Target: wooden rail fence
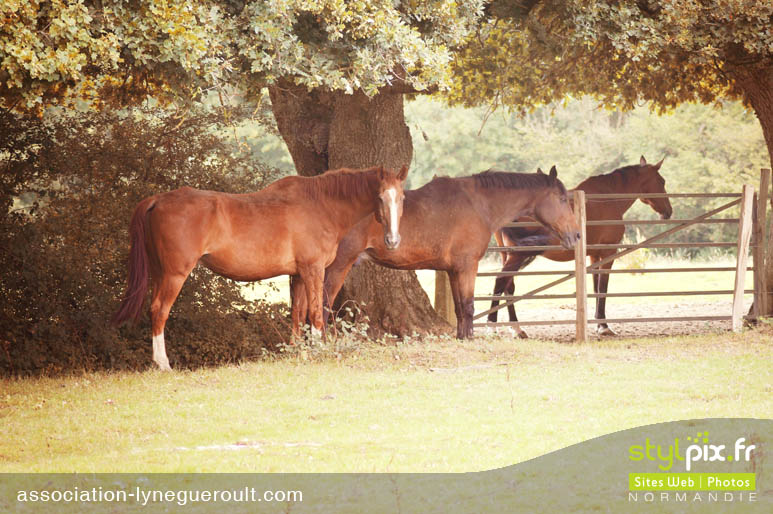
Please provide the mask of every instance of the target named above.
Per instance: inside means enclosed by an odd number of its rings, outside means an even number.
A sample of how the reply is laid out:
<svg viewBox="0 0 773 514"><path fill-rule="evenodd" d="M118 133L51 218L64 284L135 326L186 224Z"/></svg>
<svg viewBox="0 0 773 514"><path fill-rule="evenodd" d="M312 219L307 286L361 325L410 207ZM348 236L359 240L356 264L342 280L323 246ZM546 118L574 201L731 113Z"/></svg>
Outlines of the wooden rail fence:
<svg viewBox="0 0 773 514"><path fill-rule="evenodd" d="M576 319L487 323L475 322L474 327L522 325L576 324L576 341L587 341L587 326L603 320L588 319L587 299L602 297L612 298L627 297L711 295L732 295L733 299L729 315L715 316L609 318L602 322L615 323L730 320L734 332L743 328L743 294L754 293L754 308L749 317L754 318L767 311L769 300L765 285L765 253L767 242L767 208L771 179L771 171L763 168L757 195L751 185L745 185L740 193L600 194L586 194L578 190L573 191L575 212L582 237L575 249L574 269L565 271L535 271L479 272L478 277L557 275L563 276L523 294L498 296L488 295L474 297L475 301L496 299L502 301L499 305L475 314L473 319L478 320L491 313L523 300L576 298ZM734 288L725 290L605 293L587 293L587 274L618 273L666 273L735 271ZM730 200L720 206L691 219L648 220L585 220L585 206L587 201L651 198L725 198ZM706 247L736 247L736 267L716 267L639 269L598 269L603 265L642 248L702 248ZM587 245L585 241L586 226L631 225L674 225L668 229L637 244L607 244ZM738 224L738 235L736 242L661 243L657 242L693 224ZM436 272L436 307L453 325L455 321L447 275L443 272ZM490 246L488 252L549 250L563 248L560 246L532 246L508 247ZM615 249L616 253L589 266L586 265L587 251L593 249ZM575 294L538 294L573 278L575 282ZM740 204L740 217L712 217ZM754 290L744 290L746 270L754 272ZM513 227L534 227L540 224L519 222L506 225ZM747 257L751 246L753 267L747 267Z"/></svg>

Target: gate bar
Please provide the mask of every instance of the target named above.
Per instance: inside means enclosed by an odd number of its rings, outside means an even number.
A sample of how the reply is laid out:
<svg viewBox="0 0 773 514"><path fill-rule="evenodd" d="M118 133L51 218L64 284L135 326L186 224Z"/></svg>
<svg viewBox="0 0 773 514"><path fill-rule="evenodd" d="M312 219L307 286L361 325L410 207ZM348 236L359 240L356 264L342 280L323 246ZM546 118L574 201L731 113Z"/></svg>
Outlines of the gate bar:
<svg viewBox="0 0 773 514"><path fill-rule="evenodd" d="M656 235L638 244L635 248L631 248L618 252L595 263L587 268L590 271L645 246L650 242L664 238L690 225L698 222L703 219L708 218L722 211L732 207L740 203L741 199L736 199L701 215L693 219L692 222L676 226L666 231ZM569 280L575 274L569 271L566 276L549 283L531 291L523 296L531 296L544 290ZM476 314L472 319L478 319L492 312L499 310L515 303L515 300L509 300L500 304L481 313Z"/></svg>
<svg viewBox="0 0 773 514"><path fill-rule="evenodd" d="M674 317L652 317L630 318L616 318L594 319L588 319L588 324L599 323L617 323L640 322L662 322L691 321L729 321L732 317L728 315L717 315L715 316L696 316ZM536 320L532 321L504 322L497 323L498 326L531 326L544 325L575 324L576 320ZM473 327L486 327L487 323L475 323Z"/></svg>
<svg viewBox="0 0 773 514"><path fill-rule="evenodd" d="M587 293L587 298L614 298L637 297L693 296L730 295L735 294L736 290L692 290L690 291L635 292L619 293ZM577 294L566 293L556 294L532 295L527 298L515 295L503 295L497 296L491 295L475 296L473 301L490 301L497 300L501 301L510 300L518 300L531 299L535 300L556 299L563 299L574 298ZM743 290L743 294L754 294L754 289Z"/></svg>
<svg viewBox="0 0 773 514"><path fill-rule="evenodd" d="M754 188L749 184L743 186L743 194L741 204L741 208L740 223L738 232L737 255L737 269L735 277L735 284L732 311L732 330L735 332L740 332L742 328L743 314L743 300L745 276L751 232L752 212Z"/></svg>
<svg viewBox="0 0 773 514"><path fill-rule="evenodd" d="M737 242L697 242L693 243L683 242L677 242L673 243L653 243L646 246L648 248L684 248L723 247L733 247L737 246ZM557 245L525 245L523 246L494 246L488 247L487 252L491 253L498 252L516 252L560 250L567 251L563 246ZM586 245L586 249L595 249L599 250L606 249L613 249L640 248L642 243L631 243L627 244L596 244Z"/></svg>
<svg viewBox="0 0 773 514"><path fill-rule="evenodd" d="M770 186L771 170L762 168L754 215L754 233L753 264L755 293L754 304L754 315L758 318L768 313L768 303L766 279L766 270L767 234L767 205Z"/></svg>
<svg viewBox="0 0 773 514"><path fill-rule="evenodd" d="M652 220L590 220L586 221L586 226L608 226L631 225L649 225L672 224L679 224L691 221L691 219L654 219ZM534 228L543 227L545 226L537 222L512 222L504 225L503 228ZM739 218L717 218L704 220L699 223L703 224L726 223L737 223Z"/></svg>
<svg viewBox="0 0 773 514"><path fill-rule="evenodd" d="M615 200L628 199L651 198L740 198L742 193L627 193L593 193L586 196L587 201L600 200Z"/></svg>
<svg viewBox="0 0 773 514"><path fill-rule="evenodd" d="M609 274L630 273L630 274L685 272L723 272L736 271L736 266L731 267L709 267L687 268L640 268L618 269L596 269L588 271L588 273L597 274ZM557 275L563 275L568 272L565 271L552 270L554 271L512 271L490 272L479 272L476 276L483 277L518 276L534 276ZM747 271L754 271L754 267L747 267Z"/></svg>
<svg viewBox="0 0 773 514"><path fill-rule="evenodd" d="M578 342L588 342L587 327L588 323L587 306L587 285L586 262L587 253L586 250L586 215L585 192L581 190L574 190L574 207L576 219L580 233L580 239L575 246L575 260L576 304L576 335L575 340Z"/></svg>

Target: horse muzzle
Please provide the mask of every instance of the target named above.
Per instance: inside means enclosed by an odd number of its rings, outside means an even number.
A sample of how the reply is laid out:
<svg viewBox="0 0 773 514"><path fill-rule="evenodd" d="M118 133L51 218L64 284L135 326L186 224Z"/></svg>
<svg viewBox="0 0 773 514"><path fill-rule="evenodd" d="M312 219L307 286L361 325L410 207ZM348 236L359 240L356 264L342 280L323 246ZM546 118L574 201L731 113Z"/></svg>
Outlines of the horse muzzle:
<svg viewBox="0 0 773 514"><path fill-rule="evenodd" d="M389 233L385 235L384 240L385 245L388 250L394 250L398 248L401 241L401 238L399 234L393 236Z"/></svg>
<svg viewBox="0 0 773 514"><path fill-rule="evenodd" d="M561 245L565 248L569 250L573 249L580 240L581 236L579 231L575 231L573 232L567 232L560 238L561 242Z"/></svg>

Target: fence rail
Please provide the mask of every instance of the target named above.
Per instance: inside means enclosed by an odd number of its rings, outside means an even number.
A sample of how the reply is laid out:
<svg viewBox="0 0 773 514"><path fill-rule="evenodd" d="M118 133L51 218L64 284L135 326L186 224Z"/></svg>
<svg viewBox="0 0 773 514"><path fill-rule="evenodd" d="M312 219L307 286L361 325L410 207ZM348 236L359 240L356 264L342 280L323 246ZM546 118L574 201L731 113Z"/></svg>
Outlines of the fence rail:
<svg viewBox="0 0 773 514"><path fill-rule="evenodd" d="M592 220L586 222L586 226L608 226L631 225L648 225L671 224L677 224L688 223L692 221L691 219L654 219L650 220ZM504 225L504 227L511 228L535 228L544 226L537 222L512 222ZM700 221L699 224L738 223L738 218L714 218Z"/></svg>
<svg viewBox="0 0 773 514"><path fill-rule="evenodd" d="M598 269L593 271L594 274L634 274L657 273L692 272L719 272L736 271L735 267L693 267L689 268L644 268L612 269ZM516 271L484 272L479 272L476 276L483 277L516 276L566 275L568 271L549 270L544 271L534 271L530 272ZM753 271L753 267L747 267L745 271Z"/></svg>
<svg viewBox="0 0 773 514"><path fill-rule="evenodd" d="M683 248L730 247L734 247L738 243L730 242L675 242L673 243L653 243L646 246L646 248L660 249L669 248ZM490 246L487 250L488 253L499 252L522 252L537 251L560 250L569 251L559 245L525 245L523 246ZM641 248L636 242L629 244L592 244L586 245L587 250L600 249L623 249L632 248L637 249Z"/></svg>
<svg viewBox="0 0 773 514"><path fill-rule="evenodd" d="M474 315L474 321L525 299L560 299L577 298L576 318L572 320L553 320L488 323L478 322L472 326L501 326L567 324L576 324L576 340L587 341L586 331L588 323L632 323L652 321L695 321L730 320L733 330L739 330L743 319L756 317L765 310L769 300L763 277L766 239L767 206L770 184L770 170L762 169L759 191L756 195L752 186L745 185L741 193L587 194L574 189L574 207L582 237L575 250L575 265L573 270L559 271L510 271L477 273L482 277L499 277L564 275L559 278L521 295L498 296L492 295L474 296L475 301L500 300L499 305ZM695 296L701 295L733 295L731 314L725 316L642 317L632 318L587 319L587 299L592 298L608 298L666 296ZM667 291L605 293L587 293L586 286L587 274L713 272L726 272L735 271L734 288L725 290ZM624 220L585 220L585 206L587 202L639 199L642 198L726 198L732 200L692 219ZM735 247L737 251L736 266L730 267L709 266L692 268L672 268L602 269L603 266L634 251L645 248L704 248L708 247L728 248ZM672 225L672 227L639 243L631 244L585 244L587 226L609 226L613 225ZM655 242L697 224L739 224L738 237L736 242L717 242L707 241L691 243L680 242L662 243ZM567 249L557 245L539 246L491 246L486 252L529 252ZM570 279L575 278L575 294L538 294ZM588 250L620 250L588 266L586 259ZM747 316L742 314L743 294L754 294L754 311ZM740 204L739 218L713 218L713 216ZM744 280L746 271L754 272L754 289L744 289ZM506 223L505 227L540 227L537 222ZM747 255L751 247L754 266L747 266Z"/></svg>

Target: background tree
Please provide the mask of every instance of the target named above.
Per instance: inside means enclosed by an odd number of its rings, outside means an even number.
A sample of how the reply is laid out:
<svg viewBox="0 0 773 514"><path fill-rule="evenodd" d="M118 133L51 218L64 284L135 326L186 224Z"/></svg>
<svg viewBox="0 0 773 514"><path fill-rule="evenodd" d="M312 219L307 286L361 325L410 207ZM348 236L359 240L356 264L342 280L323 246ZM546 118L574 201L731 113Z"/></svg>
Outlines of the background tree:
<svg viewBox="0 0 773 514"><path fill-rule="evenodd" d="M309 1L251 2L246 6L237 23L244 35L239 41L243 68L251 70L247 85L264 80L268 82L272 106L278 128L287 145L299 175L315 175L327 169L384 165L395 169L412 162L413 150L410 132L404 120L404 93L433 90L447 85L451 48L461 43L476 25L482 12L482 1L459 4L450 1L396 2L381 0L362 2L339 1ZM376 331L404 335L417 331L436 331L445 325L432 308L414 273L389 270L370 263L362 263L351 272L339 296L339 305L352 300L364 309Z"/></svg>
<svg viewBox="0 0 773 514"><path fill-rule="evenodd" d="M31 110L72 97L122 104L151 95L164 101L199 99L212 88L222 93L242 91L255 100L268 85L276 122L300 174L311 175L328 168L382 164L396 168L412 159L412 144L403 116L404 94L435 93L451 88L450 100L467 105L487 104L513 106L523 110L568 95L590 94L611 106L626 110L645 100L665 110L687 101L713 102L720 98L741 98L756 110L770 150L773 146L771 3L764 1L717 0L660 2L643 0L569 0L477 1L307 0L246 1L84 0L73 2L5 2L0 11L4 22L0 29L0 107ZM439 325L413 274L398 274L365 265L353 273L345 294L363 303L385 331L404 333Z"/></svg>
<svg viewBox="0 0 773 514"><path fill-rule="evenodd" d="M627 110L646 100L662 113L684 102L716 103L721 99L740 99L754 110L761 125L771 161L773 157L773 3L766 0L676 0L672 1L640 0L528 0L523 2L494 1L488 7L489 16L463 51L459 52L453 66L456 78L450 100L466 105L493 103L525 110L570 95L591 95L611 107ZM768 287L773 287L773 268L768 267ZM767 255L773 255L773 245Z"/></svg>
<svg viewBox="0 0 773 514"><path fill-rule="evenodd" d="M164 100L197 98L206 90L232 91L236 87L256 99L262 86L269 85L276 122L300 174L312 175L331 168L382 165L396 168L411 161L412 150L410 134L403 120L403 93L447 86L451 48L461 43L475 26L482 11L482 0L460 4L447 0L414 2L317 0L167 2L160 0L140 0L128 3L115 0L67 2L5 4L0 14L9 21L0 30L0 55L4 60L0 99L3 107L31 110L70 98L89 98L96 104L109 100L121 104L150 95ZM418 329L436 327L441 323L412 273L398 273L364 265L351 276L360 285L346 289L386 331L402 334Z"/></svg>
<svg viewBox="0 0 773 514"><path fill-rule="evenodd" d="M758 183L760 167L767 167L768 153L759 123L753 113L739 102L723 100L720 108L698 104L682 104L668 114L653 116L646 105L626 112L600 109L597 101L587 97L548 104L522 115L502 109L492 114L487 107L468 108L448 106L430 96L422 96L406 105L406 118L414 136L415 154L409 185L421 185L432 179L434 174L460 175L475 169L488 168L531 171L555 164L566 187L573 187L588 176L606 173L625 165L637 163L642 153L651 162L666 156L662 171L668 191L676 192L739 192L744 183ZM698 224L673 236L673 241L735 241L737 226L730 224ZM726 199L680 198L672 200L677 218L690 218L725 203ZM627 235L631 240L658 233L662 226L628 226ZM635 202L629 217L639 219L654 219L658 216L642 202ZM695 256L698 252L694 249L662 250L660 254Z"/></svg>

